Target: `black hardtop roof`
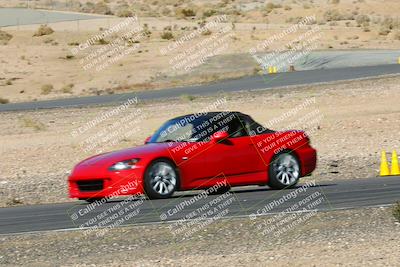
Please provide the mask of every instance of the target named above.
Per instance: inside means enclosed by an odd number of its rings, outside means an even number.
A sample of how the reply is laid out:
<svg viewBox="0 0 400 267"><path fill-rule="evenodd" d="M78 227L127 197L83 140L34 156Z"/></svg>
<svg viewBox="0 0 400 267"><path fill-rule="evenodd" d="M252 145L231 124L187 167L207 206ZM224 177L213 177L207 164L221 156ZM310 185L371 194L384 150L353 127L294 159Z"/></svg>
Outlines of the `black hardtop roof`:
<svg viewBox="0 0 400 267"><path fill-rule="evenodd" d="M200 118L201 117L212 117L221 113L231 113L244 116L249 116L247 115L237 111L212 111L214 112L210 112L204 113L199 116L200 113L193 113L180 116L173 118L170 120L175 120L180 119L191 116L196 115Z"/></svg>

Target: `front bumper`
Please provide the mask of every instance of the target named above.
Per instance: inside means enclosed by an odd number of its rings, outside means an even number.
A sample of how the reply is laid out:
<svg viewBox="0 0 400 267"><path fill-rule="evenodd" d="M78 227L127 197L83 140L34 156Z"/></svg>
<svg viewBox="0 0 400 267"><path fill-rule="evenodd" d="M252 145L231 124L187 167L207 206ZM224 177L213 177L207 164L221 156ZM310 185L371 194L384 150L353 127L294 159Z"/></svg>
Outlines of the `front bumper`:
<svg viewBox="0 0 400 267"><path fill-rule="evenodd" d="M99 171L87 173L87 172L82 173L76 172L72 173L68 180L69 190L69 197L82 199L93 198L99 198L121 196L127 195L142 194L144 193L143 186L144 168L138 167L134 169L116 172L105 171L103 172Z"/></svg>

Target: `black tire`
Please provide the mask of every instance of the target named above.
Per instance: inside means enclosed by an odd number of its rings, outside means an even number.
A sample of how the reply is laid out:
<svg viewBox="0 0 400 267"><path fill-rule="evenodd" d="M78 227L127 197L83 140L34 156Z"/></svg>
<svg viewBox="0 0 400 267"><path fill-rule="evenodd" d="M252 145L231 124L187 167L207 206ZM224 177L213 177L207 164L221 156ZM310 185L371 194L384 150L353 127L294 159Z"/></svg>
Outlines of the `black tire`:
<svg viewBox="0 0 400 267"><path fill-rule="evenodd" d="M174 164L170 161L166 159L159 159L152 162L147 168L145 172L144 179L144 188L145 192L149 199L162 199L171 197L175 191L179 189L179 177L177 169ZM162 174L163 171L168 173ZM159 169L163 167L163 170Z"/></svg>
<svg viewBox="0 0 400 267"><path fill-rule="evenodd" d="M278 189L293 188L298 182L301 176L301 168L300 163L296 155L290 151L283 151L273 157L270 164L268 172L269 176L268 186L274 189ZM284 162L287 166L283 166Z"/></svg>

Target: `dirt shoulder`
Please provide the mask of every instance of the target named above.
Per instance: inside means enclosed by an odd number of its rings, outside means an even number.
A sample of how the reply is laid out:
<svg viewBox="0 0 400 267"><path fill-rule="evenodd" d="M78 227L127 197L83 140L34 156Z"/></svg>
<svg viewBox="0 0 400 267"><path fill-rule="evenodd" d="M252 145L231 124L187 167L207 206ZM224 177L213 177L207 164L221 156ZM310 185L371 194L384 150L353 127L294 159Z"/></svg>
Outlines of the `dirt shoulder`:
<svg viewBox="0 0 400 267"><path fill-rule="evenodd" d="M240 266L339 266L363 266L367 265L380 266L398 266L400 262L400 247L398 241L400 237L400 224L395 222L388 208L369 208L356 210L323 212L313 215L305 222L278 235L272 234L266 236L260 233L259 226L264 221L272 216L260 217L252 221L248 218L216 221L185 239L180 236L173 236L166 225L131 226L111 230L102 237L98 237L94 234L84 235L82 231L64 232L56 232L0 237L0 263L5 266L22 264L32 266L152 266L156 264L162 266L218 266L222 264Z"/></svg>
<svg viewBox="0 0 400 267"><path fill-rule="evenodd" d="M177 99L148 102L138 100L123 112L110 116L86 129L87 125L111 111L117 107L95 107L0 113L0 135L2 142L1 149L0 206L21 204L49 203L70 201L67 197L67 177L74 165L85 158L103 151L109 151L141 145L146 137L152 134L164 121L177 116L207 110L234 110L249 114L257 121L273 129L303 129L310 135L312 145L318 150L318 166L313 175L316 181L374 177L378 175L381 150L400 149L400 141L398 137L400 130L400 107L397 102L400 97L400 76L324 85L305 86L293 88L226 94L222 92L218 95L205 97L183 96Z"/></svg>

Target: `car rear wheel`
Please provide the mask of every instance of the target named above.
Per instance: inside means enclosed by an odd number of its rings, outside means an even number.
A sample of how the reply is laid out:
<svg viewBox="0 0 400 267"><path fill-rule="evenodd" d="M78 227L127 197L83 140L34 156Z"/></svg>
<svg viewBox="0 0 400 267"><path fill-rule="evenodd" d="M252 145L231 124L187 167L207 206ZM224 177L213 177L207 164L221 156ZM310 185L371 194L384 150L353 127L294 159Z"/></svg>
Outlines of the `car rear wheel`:
<svg viewBox="0 0 400 267"><path fill-rule="evenodd" d="M296 156L292 153L288 151L280 153L274 157L271 163L269 170L269 180L268 184L271 188L276 189L281 189L294 187L298 183L300 176L300 164Z"/></svg>
<svg viewBox="0 0 400 267"><path fill-rule="evenodd" d="M169 198L178 188L179 182L178 174L174 165L168 160L161 159L155 161L150 164L146 171L145 176L145 189L147 196L151 199Z"/></svg>

